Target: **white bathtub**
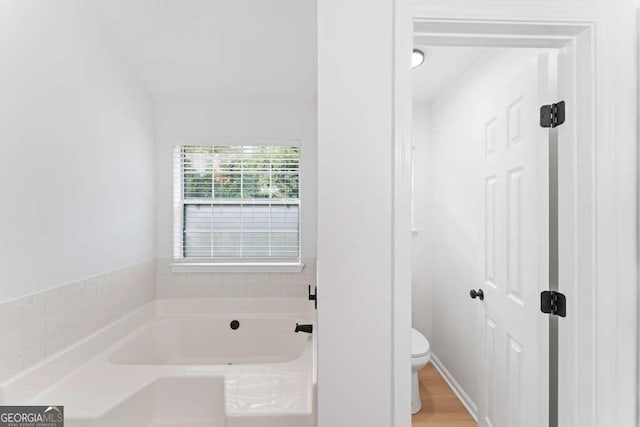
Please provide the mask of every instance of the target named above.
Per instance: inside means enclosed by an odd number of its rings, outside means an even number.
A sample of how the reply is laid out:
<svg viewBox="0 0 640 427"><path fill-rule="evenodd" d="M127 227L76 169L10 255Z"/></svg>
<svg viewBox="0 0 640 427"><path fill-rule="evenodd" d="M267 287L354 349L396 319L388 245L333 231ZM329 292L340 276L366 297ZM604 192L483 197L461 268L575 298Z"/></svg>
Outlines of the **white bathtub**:
<svg viewBox="0 0 640 427"><path fill-rule="evenodd" d="M294 332L296 321L301 322L300 318L280 318L239 315L223 315L217 316L179 317L160 319L146 326L128 338L119 349L112 354L109 361L115 364L158 365L248 364L286 362L301 357L308 341L308 334ZM230 326L233 321L239 322L239 327L234 330Z"/></svg>
<svg viewBox="0 0 640 427"><path fill-rule="evenodd" d="M2 404L56 404L65 406L65 422L68 427L171 427L313 427L314 392L315 386L313 341L312 334L294 333L296 323L312 323L314 307L306 301L293 299L231 300L200 300L158 300L127 316L23 374L0 386ZM230 322L237 319L241 325L235 330L231 329Z"/></svg>

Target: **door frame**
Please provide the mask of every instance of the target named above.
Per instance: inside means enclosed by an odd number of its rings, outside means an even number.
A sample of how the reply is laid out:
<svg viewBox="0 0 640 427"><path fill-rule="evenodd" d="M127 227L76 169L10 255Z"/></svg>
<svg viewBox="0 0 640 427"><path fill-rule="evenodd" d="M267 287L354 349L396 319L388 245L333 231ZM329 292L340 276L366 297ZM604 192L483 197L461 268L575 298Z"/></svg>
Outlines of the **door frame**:
<svg viewBox="0 0 640 427"><path fill-rule="evenodd" d="M570 262L569 267L561 267L560 288L568 297L568 316L560 321L559 404L559 424L563 426L586 426L627 425L635 417L637 336L635 323L637 308L635 253L636 225L620 217L618 210L627 206L629 201L615 197L622 182L617 163L622 156L635 156L636 133L625 130L619 132L614 128L619 122L609 117L609 122L595 121L596 113L616 109L616 97L606 92L613 83L602 75L608 55L602 52L611 41L615 18L598 8L581 8L578 18L575 11L567 8L532 7L519 9L497 5L465 5L419 0L412 9L405 0L395 2L394 79L394 284L393 310L394 314L394 418L396 426L409 425L407 392L409 387L401 377L406 373L405 351L408 341L406 307L411 306L410 249L410 192L411 114L411 77L408 57L416 34L422 44L557 48L569 46L573 49L572 75L559 75L560 79L570 84L560 84L558 100L565 99L576 117L558 130L565 158L561 152L561 185L569 202L560 207L562 220L572 219L575 226L563 231L560 240L561 258ZM617 145L603 143L617 137L626 143ZM634 253L629 255L619 253L631 247ZM567 188L567 179L573 180L575 188ZM634 320L633 327L621 322ZM565 155L573 155L569 164ZM634 178L638 167L634 162ZM617 315L601 315L609 312Z"/></svg>

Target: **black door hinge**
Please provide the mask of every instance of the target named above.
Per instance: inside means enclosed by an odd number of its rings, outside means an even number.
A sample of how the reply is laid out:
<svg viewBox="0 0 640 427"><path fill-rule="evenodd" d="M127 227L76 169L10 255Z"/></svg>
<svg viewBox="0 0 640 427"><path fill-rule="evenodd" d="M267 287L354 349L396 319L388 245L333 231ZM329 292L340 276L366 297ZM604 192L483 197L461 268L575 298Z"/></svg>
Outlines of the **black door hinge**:
<svg viewBox="0 0 640 427"><path fill-rule="evenodd" d="M311 285L308 285L308 297L309 301L314 301L314 306L316 310L317 308L317 287L318 286L314 287L314 294L311 293Z"/></svg>
<svg viewBox="0 0 640 427"><path fill-rule="evenodd" d="M553 291L542 291L541 294L541 311L544 313L555 315L562 317L566 317L566 299L565 295L559 292Z"/></svg>
<svg viewBox="0 0 640 427"><path fill-rule="evenodd" d="M561 101L555 104L545 105L540 106L540 126L544 128L554 128L561 125L565 122L565 101Z"/></svg>

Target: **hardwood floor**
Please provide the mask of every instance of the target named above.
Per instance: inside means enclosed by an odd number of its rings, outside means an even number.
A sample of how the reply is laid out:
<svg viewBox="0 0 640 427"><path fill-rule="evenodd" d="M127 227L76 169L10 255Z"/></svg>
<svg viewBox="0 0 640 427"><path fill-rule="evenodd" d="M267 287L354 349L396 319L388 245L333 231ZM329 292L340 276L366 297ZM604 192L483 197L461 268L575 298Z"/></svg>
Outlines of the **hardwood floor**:
<svg viewBox="0 0 640 427"><path fill-rule="evenodd" d="M412 427L477 427L476 423L439 373L430 362L428 365L419 372L419 378L422 407L421 411L412 416Z"/></svg>

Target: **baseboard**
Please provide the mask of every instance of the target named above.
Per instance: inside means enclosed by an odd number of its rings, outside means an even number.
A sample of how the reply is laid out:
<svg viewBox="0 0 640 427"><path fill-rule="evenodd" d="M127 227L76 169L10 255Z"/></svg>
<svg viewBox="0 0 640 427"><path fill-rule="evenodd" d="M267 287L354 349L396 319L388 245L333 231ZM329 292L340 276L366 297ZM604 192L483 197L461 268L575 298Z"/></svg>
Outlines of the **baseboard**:
<svg viewBox="0 0 640 427"><path fill-rule="evenodd" d="M478 410L477 406L470 398L464 390L457 382L435 354L431 353L431 361L461 402L473 419L477 422L478 416Z"/></svg>

